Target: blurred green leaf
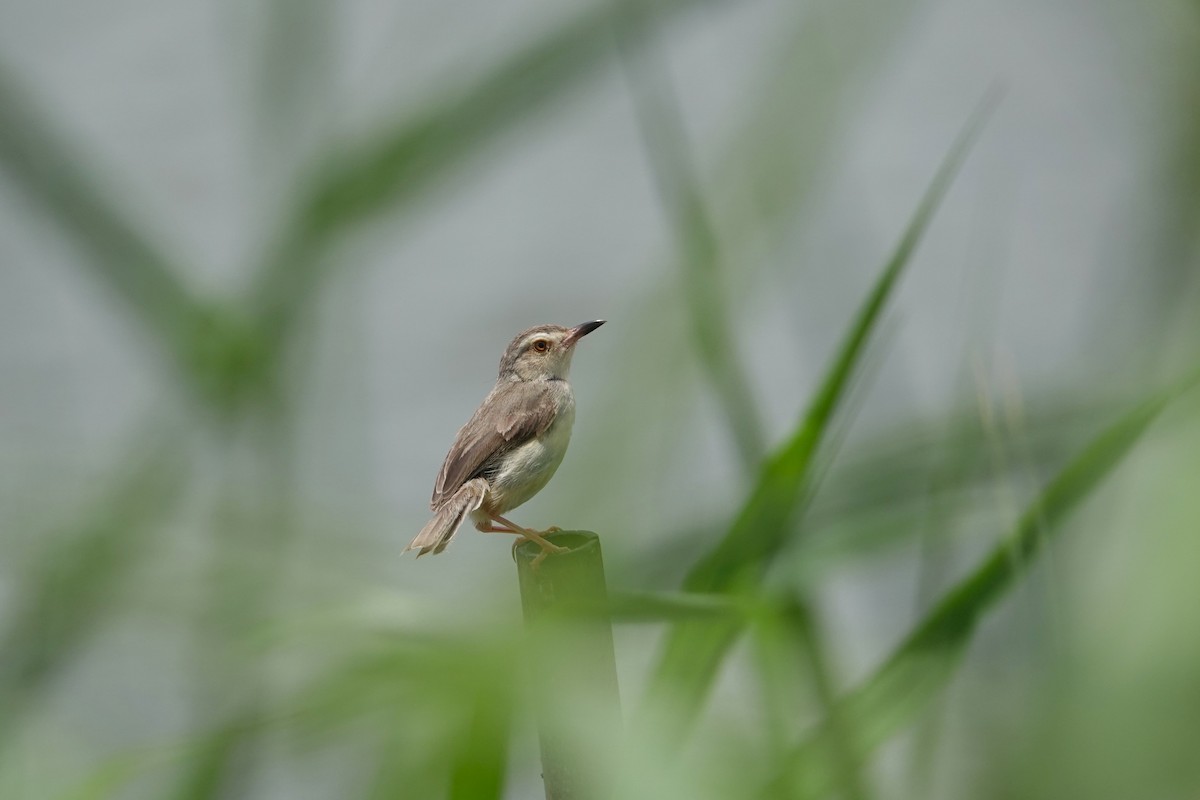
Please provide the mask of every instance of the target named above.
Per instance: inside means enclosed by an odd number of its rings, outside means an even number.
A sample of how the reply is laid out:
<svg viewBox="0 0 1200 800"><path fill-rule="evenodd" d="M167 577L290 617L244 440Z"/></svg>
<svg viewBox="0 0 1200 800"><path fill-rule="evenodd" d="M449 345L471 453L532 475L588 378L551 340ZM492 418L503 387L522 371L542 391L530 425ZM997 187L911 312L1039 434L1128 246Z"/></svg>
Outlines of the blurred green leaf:
<svg viewBox="0 0 1200 800"><path fill-rule="evenodd" d="M485 684L476 688L476 696L467 730L461 738L452 767L449 800L486 800L503 798L504 791L512 716L511 699L502 688Z"/></svg>
<svg viewBox="0 0 1200 800"><path fill-rule="evenodd" d="M688 573L683 586L693 592L731 591L760 580L770 560L783 548L794 517L802 503L814 456L848 388L869 337L897 281L994 103L990 97L967 125L934 178L896 250L858 314L835 361L802 422L789 441L766 462L756 484L725 538ZM696 717L723 658L741 628L737 621L682 623L670 633L649 690L647 706L686 731Z"/></svg>
<svg viewBox="0 0 1200 800"><path fill-rule="evenodd" d="M318 0L264 0L266 28L256 50L259 55L259 84L256 99L261 118L263 144L274 148L295 146L297 135L305 135L307 127L328 118L326 103L335 71L331 46L337 32L336 5Z"/></svg>
<svg viewBox="0 0 1200 800"><path fill-rule="evenodd" d="M714 549L695 566L685 580L685 588L694 591L717 591L731 588L747 568L761 570L784 544L789 521L800 504L816 451L830 427L835 414L848 391L871 334L897 282L993 106L992 98L974 115L947 156L921 202L897 248L864 303L806 415L790 440L767 461L749 498L729 532Z"/></svg>
<svg viewBox="0 0 1200 800"><path fill-rule="evenodd" d="M908 416L890 425L883 434L872 436L840 456L803 519L804 537L787 553L785 571L794 587L819 579L837 561L877 555L906 542L916 533L932 539L955 536L965 515L976 518L993 513L1015 515L1028 496L994 491L997 485L1049 475L1080 448L1097 425L1128 405L1091 396L1085 400L1047 397L1032 399L1020 430L1022 445L1019 459L1006 466L995 464L993 435L981 424L979 408L970 405L948 413L940 422Z"/></svg>
<svg viewBox="0 0 1200 800"><path fill-rule="evenodd" d="M329 156L301 193L301 200L261 267L255 289L256 304L274 341L280 343L300 309L314 293L322 276L325 245L338 233L373 214L418 198L427 199L432 185L538 109L563 97L602 66L611 52L612 17L620 1L593 3L564 23L511 55L472 86L441 94L410 119L377 131L366 144L345 147ZM659 0L663 14L676 13L712 0Z"/></svg>
<svg viewBox="0 0 1200 800"><path fill-rule="evenodd" d="M99 281L117 294L157 341L175 356L187 351L199 306L179 277L183 272L134 222L126 217L114 199L115 187L102 184L74 148L8 71L0 68L0 166L28 200L48 216L85 252L81 263L92 270Z"/></svg>
<svg viewBox="0 0 1200 800"><path fill-rule="evenodd" d="M382 731L383 740L374 756L374 767L369 784L359 796L369 800L394 800L398 798L439 798L447 796L441 774L435 774L443 768L443 756L457 744L448 742L440 746L420 748L413 746L411 729L414 724L413 720L398 718L389 729Z"/></svg>
<svg viewBox="0 0 1200 800"><path fill-rule="evenodd" d="M724 266L721 248L704 199L674 87L653 42L655 23L652 9L639 4L625 4L618 29L642 142L655 178L659 198L674 232L679 252L679 273L691 325L691 336L710 383L719 400L745 471L749 474L759 463L766 449L762 420L743 363L734 346L735 340L720 281Z"/></svg>
<svg viewBox="0 0 1200 800"><path fill-rule="evenodd" d="M996 473L988 451L989 434L981 427L977 405L962 405L937 421L922 415L905 415L864 437L839 454L800 523L805 532L788 551L783 571L794 588L822 578L832 559L854 559L902 543L918 531L927 530L931 500L948 512L945 522L989 508L979 500L995 482L1006 477ZM1022 468L1033 475L1046 475L1073 454L1096 425L1127 405L1095 394L1083 399L1049 396L1029 397L1023 428ZM636 560L618 566L621 576L632 585L658 586L682 579L680 566L698 558L698 543L715 540L717 528L707 524L670 530L638 550ZM952 473L940 475L941 466L950 459L957 467ZM684 596L713 597L710 593Z"/></svg>
<svg viewBox="0 0 1200 800"><path fill-rule="evenodd" d="M788 9L793 17L779 22L780 36L770 57L748 88L748 105L725 152L721 154L711 185L720 189L712 195L714 216L737 270L725 287L731 294L750 284L745 277L748 270L765 261L755 247L775 248L781 238L795 236L797 219L803 217L803 207L810 198L820 203L821 175L840 157L848 118L863 105L863 86L889 75L889 59L911 30L910 19L924 4L919 0L844 0L830 4L795 4Z"/></svg>
<svg viewBox="0 0 1200 800"><path fill-rule="evenodd" d="M514 689L519 641L514 641L513 631L502 631L503 637L495 640L494 632L433 636L410 633L373 637L372 643L352 650L342 649L336 662L298 691L285 704L288 717L294 717L303 729L316 733L334 728L358 715L390 706L407 707L414 713L425 703L462 710L469 708L474 699L463 694L463 686L489 685Z"/></svg>
<svg viewBox="0 0 1200 800"><path fill-rule="evenodd" d="M89 775L86 780L58 796L57 800L102 800L116 796L129 784L146 772L156 760L156 755L148 752L122 754L107 761Z"/></svg>
<svg viewBox="0 0 1200 800"><path fill-rule="evenodd" d="M302 688L287 701L282 719L311 742L339 741L351 723L357 728L369 721L379 742L376 768L366 796L383 798L429 796L433 785L443 785L449 770L450 797L495 797L505 782L512 716L524 691L518 670L521 637L510 632L477 631L466 635L388 635L362 651L339 655L339 663Z"/></svg>
<svg viewBox="0 0 1200 800"><path fill-rule="evenodd" d="M190 292L179 276L185 271L166 254L120 209L116 187L105 185L14 79L0 68L0 167L22 189L24 196L48 216L83 250L82 265L91 269L97 279L121 299L157 345L163 348L184 384L199 391L206 401L225 407L245 395L245 390L263 386L269 366L259 333L252 324L226 309L203 303Z"/></svg>
<svg viewBox="0 0 1200 800"><path fill-rule="evenodd" d="M837 703L837 713L852 734L856 759L861 760L915 718L949 681L982 615L1003 596L1069 516L1121 462L1167 404L1195 379L1139 406L1105 430L1047 485L1012 530L980 565L948 592L875 674ZM832 789L826 761L822 756L829 730L828 720L817 733L805 741L787 761L782 783L805 787L809 793L823 793ZM767 792L773 797L779 789L778 784Z"/></svg>
<svg viewBox="0 0 1200 800"><path fill-rule="evenodd" d="M995 464L987 449L991 435L981 423L979 406L968 402L935 419L907 414L888 424L883 430L867 437L843 454L823 485L821 495L805 518L808 526L834 522L865 509L893 507L908 500L925 502L935 474L941 481L934 489L968 492L988 485L995 477ZM1093 396L1084 398L1050 397L1029 397L1022 429L1026 467L1040 473L1070 456L1086 438L1087 431L1126 406L1113 400ZM947 461L954 463L952 474L941 476L940 471Z"/></svg>
<svg viewBox="0 0 1200 800"><path fill-rule="evenodd" d="M875 71L905 28L902 22L916 3L858 0L824 8L798 7L752 88L761 87L720 160L710 209L704 201L702 175L695 163L666 65L653 49L653 7L627 2L619 26L636 113L661 202L673 227L680 252L671 274L680 274L689 321L689 342L696 347L748 475L756 469L766 445L751 388L733 343L728 305L752 283L745 278L762 254L749 254L762 232L775 239L783 228L790 233L797 207L806 198L821 167L829 162L848 98L857 83ZM844 27L836 57L828 50L829 27ZM647 313L661 314L661 300L655 300ZM719 240L718 227L728 240Z"/></svg>
<svg viewBox="0 0 1200 800"><path fill-rule="evenodd" d="M805 202L820 185L818 177L838 159L847 117L860 104L861 84L882 74L895 45L905 39L907 17L920 3L916 0L845 0L833 5L790 5L776 27L782 32L747 85L748 106L734 132L714 158L713 177L708 178L703 151L697 150L695 178L698 189L707 185L711 227L722 243L722 263L730 268L719 282L732 318L737 301L755 289L754 270L777 259L764 257L764 243L772 251L782 239L793 236ZM642 321L608 335L623 337L618 350L640 353L640 358L630 360L630 380L653 381L662 396L672 397L668 413L673 421L653 420L669 439L678 440L685 430L681 423L696 393L686 382L691 372L675 354L697 343L686 318L694 312L679 302L679 276L693 274L671 253L669 262L656 265L654 271L667 279L638 297L629 316ZM609 458L626 458L639 435L636 428L608 429L585 445L589 452L607 453ZM611 410L628 407L624 383L615 382L599 405ZM594 492L583 488L562 507L584 508L598 500ZM627 29L624 35L648 47L649 30ZM838 29L836 55L829 48L830 29ZM665 468L650 451L640 454L644 464L649 456ZM626 480L637 479L637 473L629 470ZM665 456L671 447L656 450Z"/></svg>
<svg viewBox="0 0 1200 800"><path fill-rule="evenodd" d="M237 782L231 775L236 771L231 764L236 761L235 755L243 741L254 736L242 724L233 724L206 738L190 751L172 796L176 800L203 800L241 794L245 787L233 785Z"/></svg>
<svg viewBox="0 0 1200 800"><path fill-rule="evenodd" d="M850 735L840 710L835 703L832 671L816 638L816 627L809 607L794 596L784 596L771 605L768 612L760 616L756 623L761 661L778 658L777 651L786 645L798 646L805 675L809 680L820 711L827 721L829 733L825 758L842 796L848 800L864 800L870 795L855 759ZM784 694L780 686L788 677L776 674L767 678L776 683L776 688L766 693L766 702L776 702ZM798 718L797 709L776 709L772 713ZM788 757L788 752L776 753L776 763ZM772 669L768 664L760 664L760 672L767 673ZM791 797L803 797L802 792L783 795Z"/></svg>
<svg viewBox="0 0 1200 800"><path fill-rule="evenodd" d="M0 709L0 745L18 730L22 717L37 701L57 675L100 628L111 611L120 586L148 549L151 536L179 494L182 484L181 466L172 452L165 448L148 453L138 449L129 464L116 470L116 483L104 498L82 515L78 530L58 535L23 578L10 604L10 609L0 640Z"/></svg>
<svg viewBox="0 0 1200 800"><path fill-rule="evenodd" d="M654 592L610 591L608 611L614 622L660 622L684 619L732 616L743 616L750 610L733 598L722 595L679 592Z"/></svg>

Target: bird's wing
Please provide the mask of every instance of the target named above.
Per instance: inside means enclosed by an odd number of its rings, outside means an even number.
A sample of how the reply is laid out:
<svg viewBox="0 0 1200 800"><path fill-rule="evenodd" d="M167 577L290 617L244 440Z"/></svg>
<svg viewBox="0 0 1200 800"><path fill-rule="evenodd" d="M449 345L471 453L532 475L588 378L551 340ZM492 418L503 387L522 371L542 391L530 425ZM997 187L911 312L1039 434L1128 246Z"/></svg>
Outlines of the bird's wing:
<svg viewBox="0 0 1200 800"><path fill-rule="evenodd" d="M470 420L460 429L439 473L430 505L436 510L467 481L478 475L488 459L543 433L556 418L557 404L553 393L546 384L535 382L500 383L492 390Z"/></svg>

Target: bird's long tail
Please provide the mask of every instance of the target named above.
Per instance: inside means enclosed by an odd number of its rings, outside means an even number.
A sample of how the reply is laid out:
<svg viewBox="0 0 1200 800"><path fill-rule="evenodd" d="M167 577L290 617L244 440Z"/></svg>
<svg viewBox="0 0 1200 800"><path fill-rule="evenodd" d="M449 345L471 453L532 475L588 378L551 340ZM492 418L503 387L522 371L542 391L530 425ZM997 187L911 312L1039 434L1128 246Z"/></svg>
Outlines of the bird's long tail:
<svg viewBox="0 0 1200 800"><path fill-rule="evenodd" d="M439 508L434 516L402 552L418 549L418 558L430 552L437 554L444 550L460 527L466 516L480 507L489 488L488 482L483 478L476 478L467 482Z"/></svg>

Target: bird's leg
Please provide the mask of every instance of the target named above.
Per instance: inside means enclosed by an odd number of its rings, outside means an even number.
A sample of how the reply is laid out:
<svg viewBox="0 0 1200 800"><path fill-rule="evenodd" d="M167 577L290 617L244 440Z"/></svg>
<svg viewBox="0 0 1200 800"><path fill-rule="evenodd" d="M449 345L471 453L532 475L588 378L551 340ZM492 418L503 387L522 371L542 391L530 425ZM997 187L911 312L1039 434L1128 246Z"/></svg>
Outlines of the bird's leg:
<svg viewBox="0 0 1200 800"><path fill-rule="evenodd" d="M502 524L505 528L490 527L497 532L507 532L516 534L522 537L514 543L514 549L524 541L528 540L536 543L542 548L542 552L531 562L531 567L536 568L549 553L562 553L567 552L568 548L552 544L543 538L544 534L554 532L561 529L555 527L539 532L524 528L496 514L489 514L490 519Z"/></svg>
<svg viewBox="0 0 1200 800"><path fill-rule="evenodd" d="M555 545L545 540L542 536L562 529L555 527L542 531L536 531L524 528L498 515L492 514L491 519L504 525L510 532L518 534L524 538L535 542L545 551L553 553L567 552L568 548Z"/></svg>
<svg viewBox="0 0 1200 800"><path fill-rule="evenodd" d="M536 542L538 538L547 534L556 534L562 529L557 525L553 525L545 530L534 530L527 528L522 528L520 525L494 513L491 517L495 521L504 525L504 530L508 530L511 534L519 534L526 536ZM549 542L545 542L552 547L556 547Z"/></svg>
<svg viewBox="0 0 1200 800"><path fill-rule="evenodd" d="M487 533L502 533L513 534L519 537L513 542L513 558L516 558L515 552L517 547L523 542L528 540L524 530L516 530L506 527L500 527L496 526L490 522L478 524L476 527L480 532Z"/></svg>

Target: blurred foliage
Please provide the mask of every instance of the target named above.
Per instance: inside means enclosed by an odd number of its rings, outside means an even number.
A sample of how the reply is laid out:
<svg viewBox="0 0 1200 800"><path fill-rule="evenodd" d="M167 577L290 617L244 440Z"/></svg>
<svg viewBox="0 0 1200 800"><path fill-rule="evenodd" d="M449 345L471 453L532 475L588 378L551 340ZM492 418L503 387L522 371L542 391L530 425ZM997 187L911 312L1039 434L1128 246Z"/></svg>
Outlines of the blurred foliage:
<svg viewBox="0 0 1200 800"><path fill-rule="evenodd" d="M699 592L726 592L760 584L769 564L787 542L792 520L812 489L811 476L815 455L832 424L866 351L866 345L891 292L914 251L979 125L972 124L947 158L895 252L862 307L815 398L800 424L784 446L764 462L753 490L724 539L691 570L683 582L687 589ZM669 718L683 722L699 708L738 629L731 624L722 631L709 624L679 625L670 633L662 663L651 686L647 707L663 701L677 706L666 711Z"/></svg>
<svg viewBox="0 0 1200 800"><path fill-rule="evenodd" d="M959 777L958 789L977 796L1191 797L1200 789L1200 769L1174 752L1200 734L1200 648L1191 627L1195 577L1183 566L1146 597L1086 607L1064 622L1040 605L1030 626L1078 625L1059 646L1023 654L1051 674L1007 708L1009 685L979 688L967 665L986 613L1041 586L1069 583L1062 567L1078 554L1068 540L1055 567L1035 564L1078 511L1088 528L1153 530L1179 543L1138 574L1149 585L1162 564L1196 564L1198 440L1193 380L1162 390L1146 382L1114 400L1090 386L1059 386L998 422L970 401L934 420L906 419L844 447L891 298L995 102L990 95L946 157L846 333L795 429L773 448L737 341L743 260L762 237L773 240L820 197L813 187L856 79L876 69L916 3L851 2L826 13L842 23L861 17L836 69L812 76L827 17L790 8L758 90L711 180L695 153L662 50L662 37L703 4L697 0L584 4L474 78L438 88L422 105L351 141L329 135L313 148L240 297L200 297L184 264L162 250L88 166L85 143L72 139L9 70L0 71L0 176L79 251L89 280L108 289L169 364L177 393L189 399L190 429L138 440L128 459L105 470L98 499L62 498L75 521L52 533L13 533L0 620L0 797L241 797L496 798L540 795L532 725L551 726L565 749L615 766L610 796L622 798L859 798L915 796L875 752L907 757L905 734L959 704L985 720L967 736L932 735L938 761L976 760L983 776ZM679 360L690 345L739 461L741 504L705 531L666 532L645 546L638 565L619 564L607 608L577 608L581 624L607 613L622 634L636 623L654 630L661 653L614 699L598 687L540 673L515 609L482 609L478 621L418 612L388 587L378 604L365 601L331 522L320 545L298 540L309 509L293 484L290 450L299 435L296 378L285 368L325 287L335 244L372 216L400 222L439 191L439 184L558 100L588 91L598 72L622 65L673 244L664 281L677 288L691 338L672 342ZM923 586L911 628L865 677L849 670L821 591L846 570L875 566L915 542L964 560L958 545L971 524L987 528L957 580ZM178 672L183 706L151 740L96 737L112 710L103 701L68 710L79 732L52 728L58 685L73 667L124 636L149 638L166 628L185 657L142 666ZM267 129L312 117L328 41L321 3L270 2L262 81ZM1158 245L1170 280L1196 274L1195 109L1173 159L1190 167L1171 179L1170 194L1181 201ZM1176 450L1144 456L1142 502L1131 519L1106 520L1105 488L1158 417L1175 410ZM1126 672L1102 655L1127 646L1086 629L1096 625L1135 635L1140 615L1165 623ZM590 722L586 709L620 702L627 724L618 741ZM1141 752L1123 727L1133 720L1160 748ZM1138 704L1141 676L1162 681L1148 711ZM1030 497L1012 490L1016 470L1026 470L1041 487ZM193 461L219 464L215 487L194 476ZM1093 777L1125 756L1129 770L1106 784ZM1004 517L1003 492L1025 507L1015 521ZM205 521L194 540L177 530L198 516ZM1095 719L1095 709L1116 698L1113 718ZM557 719L533 721L534 707L555 709ZM147 683L144 703L155 706L160 688ZM27 559L14 555L25 541L37 541ZM1018 442L1016 460L999 451Z"/></svg>

